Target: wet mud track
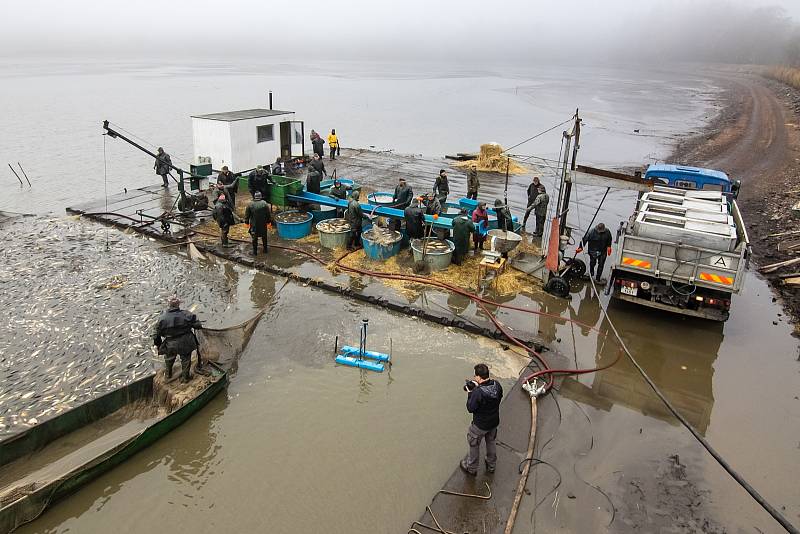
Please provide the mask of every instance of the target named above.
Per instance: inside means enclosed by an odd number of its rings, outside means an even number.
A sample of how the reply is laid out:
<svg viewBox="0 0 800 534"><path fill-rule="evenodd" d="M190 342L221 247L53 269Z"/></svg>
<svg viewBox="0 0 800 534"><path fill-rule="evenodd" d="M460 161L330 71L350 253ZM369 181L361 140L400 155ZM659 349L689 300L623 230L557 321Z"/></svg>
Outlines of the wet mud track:
<svg viewBox="0 0 800 534"><path fill-rule="evenodd" d="M777 250L779 242L798 240L800 234L771 236L800 229L790 210L792 205L800 200L800 130L800 92L783 84L752 74L738 74L722 72L718 75L721 85L726 88L719 114L708 130L678 145L672 159L680 163L717 168L742 181L739 202L743 212L752 246L753 258L757 265L765 265L796 257L794 252ZM765 275L796 322L800 319L800 292L797 287L784 285L778 274L799 271L791 269Z"/></svg>

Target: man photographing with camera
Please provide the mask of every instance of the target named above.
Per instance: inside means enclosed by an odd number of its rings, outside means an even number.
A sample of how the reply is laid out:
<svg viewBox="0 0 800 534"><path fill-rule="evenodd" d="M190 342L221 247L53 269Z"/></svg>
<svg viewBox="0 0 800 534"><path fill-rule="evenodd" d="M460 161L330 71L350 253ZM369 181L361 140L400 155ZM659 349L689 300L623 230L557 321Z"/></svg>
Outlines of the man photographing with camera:
<svg viewBox="0 0 800 534"><path fill-rule="evenodd" d="M473 379L465 382L464 389L468 394L466 406L469 413L473 413L473 419L467 434L469 449L467 457L460 462L461 469L471 476L476 476L479 464L480 446L482 440L486 440L486 451L485 464L488 472L492 474L495 470L497 457L495 441L497 436L497 428L499 424L499 408L503 393L501 385L494 380L489 378L489 370L486 364L481 363L474 366L475 375Z"/></svg>

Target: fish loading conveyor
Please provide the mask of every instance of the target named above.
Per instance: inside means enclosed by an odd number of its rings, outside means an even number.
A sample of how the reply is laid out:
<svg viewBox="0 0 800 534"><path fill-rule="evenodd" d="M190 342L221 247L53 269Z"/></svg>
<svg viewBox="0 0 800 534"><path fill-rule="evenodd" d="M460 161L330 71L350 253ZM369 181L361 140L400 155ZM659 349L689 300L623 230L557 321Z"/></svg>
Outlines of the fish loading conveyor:
<svg viewBox="0 0 800 534"><path fill-rule="evenodd" d="M347 208L347 200L335 199L329 196L303 191L295 195L287 195L287 199L297 202L316 204L340 208L344 210ZM365 203L360 203L361 208L365 214L382 216L400 220L404 220L404 211L400 209L392 208ZM437 219L430 215L425 214L424 219L426 225L431 225L435 228L439 228L448 230L452 230L452 218L440 216ZM477 205L477 202L469 199L464 198L459 201L460 205L470 211ZM516 229L518 224L518 218L514 215L512 220ZM489 215L495 215L494 210L488 209Z"/></svg>
<svg viewBox="0 0 800 534"><path fill-rule="evenodd" d="M348 201L344 200L336 199L324 195L309 193L304 191L296 195L287 195L287 199L298 202L316 204L341 208L343 210L347 208ZM404 211L400 209L383 207L365 203L360 203L361 208L365 214L382 216L402 220L404 219ZM435 228L452 229L452 219L441 217L434 219L432 215L425 215L425 223L431 225Z"/></svg>

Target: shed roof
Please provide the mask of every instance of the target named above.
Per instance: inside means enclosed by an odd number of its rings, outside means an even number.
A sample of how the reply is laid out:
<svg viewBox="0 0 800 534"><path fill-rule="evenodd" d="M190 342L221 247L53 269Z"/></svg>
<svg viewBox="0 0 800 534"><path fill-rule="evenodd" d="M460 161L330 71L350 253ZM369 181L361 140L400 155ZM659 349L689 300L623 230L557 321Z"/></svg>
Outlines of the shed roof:
<svg viewBox="0 0 800 534"><path fill-rule="evenodd" d="M269 117L278 115L293 114L294 112L290 111L263 109L250 109L248 110L244 110L216 113L201 115L192 115L192 118L196 118L223 121L234 121Z"/></svg>

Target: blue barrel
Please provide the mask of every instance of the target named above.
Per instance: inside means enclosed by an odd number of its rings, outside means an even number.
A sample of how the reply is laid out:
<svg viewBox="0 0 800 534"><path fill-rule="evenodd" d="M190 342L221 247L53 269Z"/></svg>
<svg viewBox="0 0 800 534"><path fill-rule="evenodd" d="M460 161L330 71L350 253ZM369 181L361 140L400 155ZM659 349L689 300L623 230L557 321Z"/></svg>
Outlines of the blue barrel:
<svg viewBox="0 0 800 534"><path fill-rule="evenodd" d="M313 225L315 225L321 221L329 219L336 218L336 207L332 206L328 206L320 205L319 209L311 211L313 219Z"/></svg>
<svg viewBox="0 0 800 534"><path fill-rule="evenodd" d="M373 205L388 207L391 207L394 203L394 195L392 192L376 191L368 195L368 202Z"/></svg>
<svg viewBox="0 0 800 534"><path fill-rule="evenodd" d="M307 213L305 221L295 222L282 222L277 218L282 214L278 214L275 219L276 220L278 236L284 239L300 239L307 236L311 233L312 223L313 217L311 213ZM292 210L283 212L283 214L292 213L301 213L296 210Z"/></svg>
<svg viewBox="0 0 800 534"><path fill-rule="evenodd" d="M401 247L402 235L398 232L394 232L396 235L396 239L391 243L387 245L379 244L370 240L369 237L369 232L364 232L362 235L362 243L364 250L366 256L373 260L385 260L399 253Z"/></svg>

